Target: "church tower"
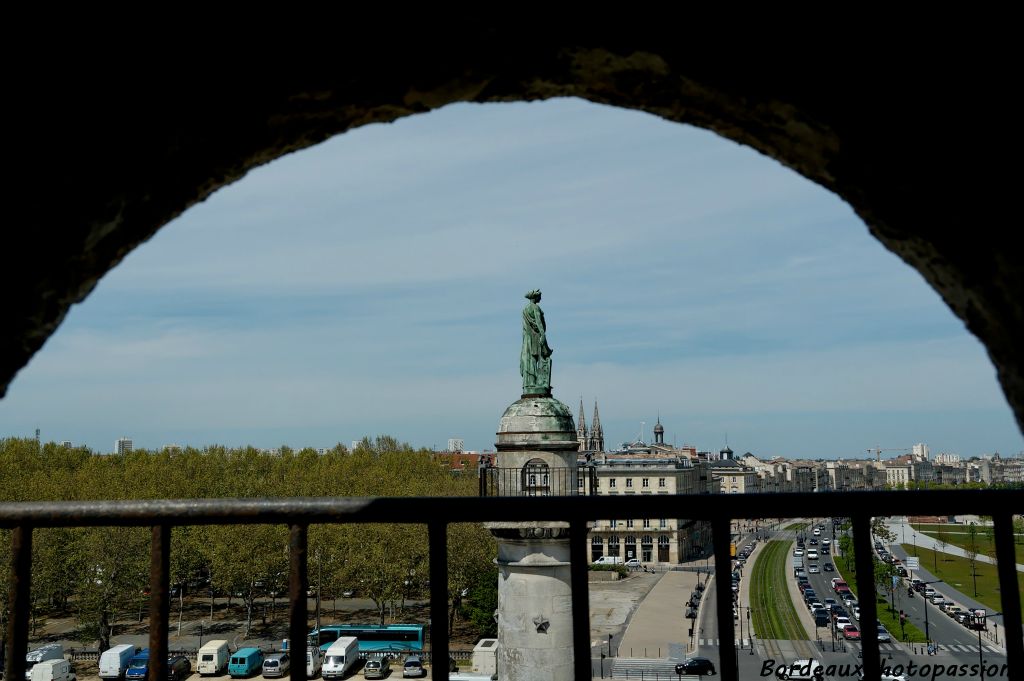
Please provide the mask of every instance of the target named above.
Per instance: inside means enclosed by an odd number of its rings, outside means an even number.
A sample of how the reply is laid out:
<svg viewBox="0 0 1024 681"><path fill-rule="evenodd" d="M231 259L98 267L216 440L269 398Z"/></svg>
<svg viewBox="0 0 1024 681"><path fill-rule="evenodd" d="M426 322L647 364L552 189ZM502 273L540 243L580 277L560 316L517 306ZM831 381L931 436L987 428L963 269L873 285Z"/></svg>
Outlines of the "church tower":
<svg viewBox="0 0 1024 681"><path fill-rule="evenodd" d="M579 411L577 431L577 439L579 443L579 451L585 451L588 449L589 441L589 437L585 421L583 401L581 396Z"/></svg>
<svg viewBox="0 0 1024 681"><path fill-rule="evenodd" d="M654 428L654 432L655 444L664 444L664 428L660 421L660 415L659 413L657 420L656 426Z"/></svg>
<svg viewBox="0 0 1024 681"><path fill-rule="evenodd" d="M590 433L588 450L600 452L605 451L605 444L602 427L600 421L597 401L595 399L595 408Z"/></svg>

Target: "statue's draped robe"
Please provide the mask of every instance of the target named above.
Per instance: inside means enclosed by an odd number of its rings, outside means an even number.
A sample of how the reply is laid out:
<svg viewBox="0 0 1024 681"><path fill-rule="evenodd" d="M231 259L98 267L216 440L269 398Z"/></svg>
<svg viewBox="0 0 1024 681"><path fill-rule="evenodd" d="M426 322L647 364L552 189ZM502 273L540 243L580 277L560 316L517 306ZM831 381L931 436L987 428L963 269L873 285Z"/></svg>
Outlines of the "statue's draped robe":
<svg viewBox="0 0 1024 681"><path fill-rule="evenodd" d="M552 353L546 339L546 327L543 312L537 304L531 301L523 310L523 338L520 367L520 372L523 379L523 394L550 391L550 357Z"/></svg>

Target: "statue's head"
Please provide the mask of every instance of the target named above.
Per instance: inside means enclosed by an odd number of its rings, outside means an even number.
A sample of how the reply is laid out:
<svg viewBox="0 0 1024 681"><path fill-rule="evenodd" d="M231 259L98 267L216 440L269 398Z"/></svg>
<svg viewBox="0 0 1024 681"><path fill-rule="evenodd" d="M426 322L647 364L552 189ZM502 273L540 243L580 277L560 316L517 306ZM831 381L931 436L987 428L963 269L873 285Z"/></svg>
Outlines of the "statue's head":
<svg viewBox="0 0 1024 681"><path fill-rule="evenodd" d="M541 299L541 292L538 288L525 294L525 297L535 303L538 303Z"/></svg>

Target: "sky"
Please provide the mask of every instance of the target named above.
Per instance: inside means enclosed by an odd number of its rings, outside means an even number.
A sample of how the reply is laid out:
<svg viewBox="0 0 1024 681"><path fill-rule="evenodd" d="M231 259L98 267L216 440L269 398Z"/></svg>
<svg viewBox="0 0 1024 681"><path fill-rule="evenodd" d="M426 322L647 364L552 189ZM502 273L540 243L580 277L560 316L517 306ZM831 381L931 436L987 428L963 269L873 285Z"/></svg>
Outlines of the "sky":
<svg viewBox="0 0 1024 681"><path fill-rule="evenodd" d="M0 436L32 436L110 451L116 438L130 436L137 447L192 445L323 447L387 433L416 447L445 449L449 438L463 438L467 449L492 449L499 417L522 390L518 366L524 293L539 287L553 350L553 393L576 413L582 398L589 424L597 400L608 448L650 434L659 416L671 444L798 458L862 458L870 447L896 450L924 442L936 453L1013 455L1024 445L985 350L918 274L881 246L844 201L769 158L708 132L637 112L564 99L535 103L457 105L387 124L368 125L256 169L171 222L106 276L16 378L0 406Z"/></svg>

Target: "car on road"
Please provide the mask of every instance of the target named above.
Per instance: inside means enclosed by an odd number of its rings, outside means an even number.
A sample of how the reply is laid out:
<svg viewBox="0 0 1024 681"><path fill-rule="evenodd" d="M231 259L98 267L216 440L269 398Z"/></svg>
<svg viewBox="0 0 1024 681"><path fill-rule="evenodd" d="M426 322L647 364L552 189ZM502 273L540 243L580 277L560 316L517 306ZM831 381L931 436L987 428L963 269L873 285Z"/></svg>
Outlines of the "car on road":
<svg viewBox="0 0 1024 681"><path fill-rule="evenodd" d="M804 550L800 548L798 548L793 551L793 557L803 557L804 555Z"/></svg>
<svg viewBox="0 0 1024 681"><path fill-rule="evenodd" d="M842 630L843 635L844 639L849 640L860 640L860 631L854 624L850 624L845 626Z"/></svg>
<svg viewBox="0 0 1024 681"><path fill-rule="evenodd" d="M814 549L809 549L807 553L807 557L809 560L813 560L818 558L819 556L818 551Z"/></svg>
<svg viewBox="0 0 1024 681"><path fill-rule="evenodd" d="M642 567L642 562L638 558L633 558L626 561L625 564L626 567L634 569L638 569Z"/></svg>
<svg viewBox="0 0 1024 681"><path fill-rule="evenodd" d="M355 595L355 591L352 589L345 589L342 593L342 597L345 598L351 598Z"/></svg>
<svg viewBox="0 0 1024 681"><path fill-rule="evenodd" d="M702 657L694 657L686 659L675 666L675 673L678 675L713 675L717 673L714 665L710 659Z"/></svg>
<svg viewBox="0 0 1024 681"><path fill-rule="evenodd" d="M929 599L933 604L938 605L942 605L945 601L944 596L940 593L935 593Z"/></svg>
<svg viewBox="0 0 1024 681"><path fill-rule="evenodd" d="M850 606L854 617L858 619L859 621L860 617L860 610L859 605L853 604L855 605Z"/></svg>
<svg viewBox="0 0 1024 681"><path fill-rule="evenodd" d="M823 570L826 572L832 572L834 571L834 567L832 563L830 562L826 562L823 566Z"/></svg>
<svg viewBox="0 0 1024 681"><path fill-rule="evenodd" d="M891 642L891 637L890 633L886 630L884 626L878 624L877 629L877 640L880 642Z"/></svg>
<svg viewBox="0 0 1024 681"><path fill-rule="evenodd" d="M813 574L820 574L820 570L817 564L810 564L808 567L808 573Z"/></svg>
<svg viewBox="0 0 1024 681"><path fill-rule="evenodd" d="M852 621L848 617L842 616L836 618L834 626L837 632L843 631L846 626L852 625Z"/></svg>
<svg viewBox="0 0 1024 681"><path fill-rule="evenodd" d="M816 627L824 627L828 626L829 622L829 618L828 614L824 609L814 611L813 616L814 622Z"/></svg>

